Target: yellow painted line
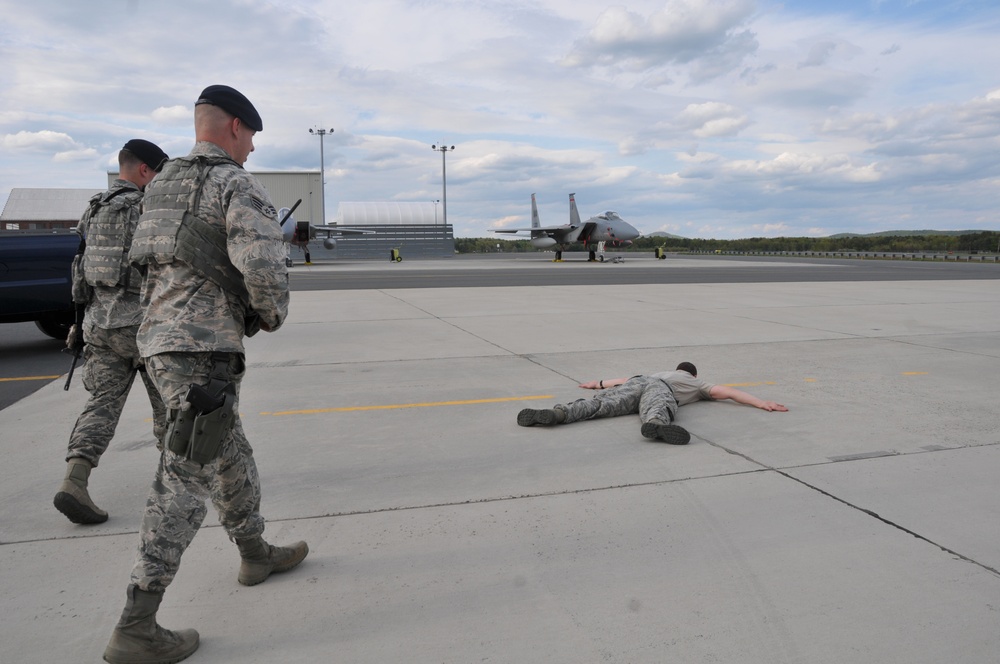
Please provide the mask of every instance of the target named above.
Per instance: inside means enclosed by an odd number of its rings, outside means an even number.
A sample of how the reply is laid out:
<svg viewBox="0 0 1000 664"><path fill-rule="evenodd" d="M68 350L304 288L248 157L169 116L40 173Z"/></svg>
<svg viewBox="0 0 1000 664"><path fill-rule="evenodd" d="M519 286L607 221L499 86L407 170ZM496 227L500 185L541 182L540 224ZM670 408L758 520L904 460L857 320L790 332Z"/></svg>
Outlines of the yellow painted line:
<svg viewBox="0 0 1000 664"><path fill-rule="evenodd" d="M554 395L535 395L529 396L483 399L456 401L430 402L403 404L365 406L328 408L271 412L261 412L260 415L271 416L299 415L342 412L400 409L478 404L547 399L553 399Z"/></svg>
<svg viewBox="0 0 1000 664"><path fill-rule="evenodd" d="M929 373L930 372L920 371L916 371L914 372L904 372L901 374L905 376L924 375L928 375Z"/></svg>
<svg viewBox="0 0 1000 664"><path fill-rule="evenodd" d="M0 382L34 381L41 380L53 380L61 377L59 375L54 375L50 376L34 376L20 377L0 378Z"/></svg>

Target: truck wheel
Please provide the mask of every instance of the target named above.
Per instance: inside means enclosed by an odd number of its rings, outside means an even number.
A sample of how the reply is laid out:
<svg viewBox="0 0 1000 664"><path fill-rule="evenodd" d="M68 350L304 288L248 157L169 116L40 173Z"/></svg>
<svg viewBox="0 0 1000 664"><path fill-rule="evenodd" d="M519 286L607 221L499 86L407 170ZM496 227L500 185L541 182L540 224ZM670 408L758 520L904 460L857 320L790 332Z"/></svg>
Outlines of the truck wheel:
<svg viewBox="0 0 1000 664"><path fill-rule="evenodd" d="M35 321L37 328L46 335L52 338L63 341L67 339L71 323L49 320L47 319Z"/></svg>

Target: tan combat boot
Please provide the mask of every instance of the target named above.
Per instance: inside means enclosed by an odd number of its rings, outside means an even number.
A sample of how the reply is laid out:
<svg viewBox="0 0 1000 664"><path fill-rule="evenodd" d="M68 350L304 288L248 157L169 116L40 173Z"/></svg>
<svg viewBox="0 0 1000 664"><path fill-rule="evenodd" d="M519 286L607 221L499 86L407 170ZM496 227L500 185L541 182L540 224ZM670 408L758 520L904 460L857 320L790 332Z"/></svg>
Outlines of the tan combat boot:
<svg viewBox="0 0 1000 664"><path fill-rule="evenodd" d="M87 490L89 475L93 466L87 459L76 457L69 460L65 477L53 501L55 507L75 524L94 524L106 522L109 514L96 506L91 499Z"/></svg>
<svg viewBox="0 0 1000 664"><path fill-rule="evenodd" d="M104 660L112 664L172 664L188 657L199 648L199 636L197 630L187 629L175 632L160 627L156 621L156 613L164 593L143 591L131 584L127 591L127 603L121 618L115 628L103 656Z"/></svg>
<svg viewBox="0 0 1000 664"><path fill-rule="evenodd" d="M308 553L308 546L303 540L286 547L278 547L268 544L261 536L248 539L236 539L242 560L238 576L239 583L248 586L256 585L266 580L271 573L278 573L290 570L302 562Z"/></svg>

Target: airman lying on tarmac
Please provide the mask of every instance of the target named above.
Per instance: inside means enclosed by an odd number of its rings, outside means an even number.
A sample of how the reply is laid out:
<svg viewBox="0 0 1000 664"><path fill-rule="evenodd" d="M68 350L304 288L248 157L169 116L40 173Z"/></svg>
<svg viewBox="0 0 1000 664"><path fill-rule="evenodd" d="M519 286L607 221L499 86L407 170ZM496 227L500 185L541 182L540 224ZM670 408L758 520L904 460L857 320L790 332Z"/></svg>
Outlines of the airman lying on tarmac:
<svg viewBox="0 0 1000 664"><path fill-rule="evenodd" d="M676 445L688 444L690 437L689 431L673 423L679 407L700 400L730 400L765 410L783 412L788 410L784 405L760 399L736 388L712 384L698 378L696 366L689 362L681 362L674 371L620 378L590 381L580 384L580 388L602 390L596 396L542 410L524 409L517 414L517 425L528 427L567 424L583 420L634 414L640 414L641 432L644 437Z"/></svg>

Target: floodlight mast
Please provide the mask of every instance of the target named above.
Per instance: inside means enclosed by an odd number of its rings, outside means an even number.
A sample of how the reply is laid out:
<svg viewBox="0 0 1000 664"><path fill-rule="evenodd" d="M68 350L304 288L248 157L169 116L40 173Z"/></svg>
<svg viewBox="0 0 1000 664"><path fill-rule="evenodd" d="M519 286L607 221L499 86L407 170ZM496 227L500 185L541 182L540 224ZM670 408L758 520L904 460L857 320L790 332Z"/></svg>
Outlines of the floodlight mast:
<svg viewBox="0 0 1000 664"><path fill-rule="evenodd" d="M326 224L325 205L325 168L324 145L324 136L329 133L330 134L334 133L334 129L330 128L329 130L320 128L316 129L311 128L308 130L310 134L318 135L320 139L321 163L321 206L322 224Z"/></svg>
<svg viewBox="0 0 1000 664"><path fill-rule="evenodd" d="M432 150L440 151L442 155L442 196L443 218L443 224L447 226L447 207L446 184L446 173L445 156L448 151L453 151L456 146L436 145L432 145Z"/></svg>

